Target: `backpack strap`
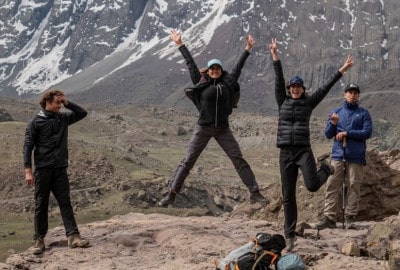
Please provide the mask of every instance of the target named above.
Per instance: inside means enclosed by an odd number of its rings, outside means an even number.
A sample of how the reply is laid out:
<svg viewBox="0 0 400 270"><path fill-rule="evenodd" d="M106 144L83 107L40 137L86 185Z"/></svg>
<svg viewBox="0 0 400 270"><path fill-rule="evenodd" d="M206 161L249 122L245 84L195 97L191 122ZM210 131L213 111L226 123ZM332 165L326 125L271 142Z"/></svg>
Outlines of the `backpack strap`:
<svg viewBox="0 0 400 270"><path fill-rule="evenodd" d="M218 263L218 259L214 259L214 264L217 270L219 269L218 267L219 261ZM230 270L230 268L229 264L230 263L226 264L224 269L221 270Z"/></svg>
<svg viewBox="0 0 400 270"><path fill-rule="evenodd" d="M184 91L186 95L195 105L199 112L200 110L199 97L202 90L210 84L210 81L207 75L202 74L201 77L200 81L195 85L191 87L185 88Z"/></svg>
<svg viewBox="0 0 400 270"><path fill-rule="evenodd" d="M230 92L230 102L231 108L237 108L240 97L240 86L236 79L230 74L229 73L225 73L223 77L224 84L227 86Z"/></svg>
<svg viewBox="0 0 400 270"><path fill-rule="evenodd" d="M256 268L256 267L262 258L267 255L271 255L272 257L272 261L271 259L270 265L274 265L275 261L279 258L279 254L277 254L273 252L267 250L263 250L263 253L258 257L253 266L251 270L255 270Z"/></svg>
<svg viewBox="0 0 400 270"><path fill-rule="evenodd" d="M275 263L279 257L280 255L276 253L270 251L264 250L264 254L262 255L267 254L272 256L271 265L275 264Z"/></svg>

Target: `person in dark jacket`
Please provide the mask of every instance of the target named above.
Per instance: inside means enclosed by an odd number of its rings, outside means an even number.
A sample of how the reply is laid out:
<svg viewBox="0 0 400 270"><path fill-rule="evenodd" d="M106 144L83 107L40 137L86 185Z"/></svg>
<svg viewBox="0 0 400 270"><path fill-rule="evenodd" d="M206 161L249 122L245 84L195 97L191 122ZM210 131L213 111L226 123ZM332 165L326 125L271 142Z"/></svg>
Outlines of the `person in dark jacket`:
<svg viewBox="0 0 400 270"><path fill-rule="evenodd" d="M234 136L229 126L229 117L238 100L239 90L239 85L237 81L240 75L243 66L255 42L252 36L247 36L245 50L230 73L224 70L221 60L213 59L208 61L206 73L201 73L189 51L182 41L181 34L174 30L172 30L169 37L175 42L184 58L188 67L191 79L194 86L189 95L199 112L198 120L189 143L186 156L180 163L171 178L168 185L168 194L159 202L159 206L166 207L175 203L176 194L180 192L186 178L200 155L207 145L210 139L214 138L231 160L242 181L250 191L250 202L268 203L269 201L259 191L259 187L256 181L255 176L249 165L242 155L239 145Z"/></svg>
<svg viewBox="0 0 400 270"><path fill-rule="evenodd" d="M338 202L343 184L344 179L346 180L347 192L345 207L345 225L346 229L355 229L354 222L358 213L359 200L361 183L364 175L363 170L366 164L366 140L370 138L372 133L372 120L369 111L359 106L360 89L357 84L351 83L345 87L344 96L345 101L342 106L332 110L327 121L325 130L325 134L328 139L334 138L331 157L331 163L335 169L335 173L329 177L326 185L324 215L320 223L317 224L317 229L336 228L336 217Z"/></svg>
<svg viewBox="0 0 400 270"><path fill-rule="evenodd" d="M284 232L287 242L287 251L293 250L296 240L295 232L297 220L296 186L298 175L298 169L302 172L306 188L311 192L316 192L327 180L334 170L327 160L328 155L320 157L317 165L311 148L310 137L310 129L309 124L312 111L323 99L332 87L353 64L351 56L348 56L343 66L330 77L325 84L324 84L312 94L306 94L303 80L298 76L292 76L286 87L281 63L278 54L276 38L273 38L269 46L273 61L273 65L275 73L275 95L278 106L279 113L277 137L277 147L280 148L279 160L281 179L285 222L284 225Z"/></svg>
<svg viewBox="0 0 400 270"><path fill-rule="evenodd" d="M59 90L49 90L42 95L39 102L42 109L27 125L23 152L25 172L25 181L27 185L35 186L35 205L34 224L35 232L34 236L35 244L31 249L33 254L41 254L45 249L44 239L48 230L48 208L50 191L52 192L59 205L62 218L68 239L68 245L70 248L81 247L88 247L89 241L81 238L75 219L70 199L70 192L69 181L67 172L68 162L68 149L67 145L68 133L68 126L84 118L87 114L86 110L71 101L68 101L63 92ZM34 174L32 168L32 151L34 156ZM62 106L70 110L65 112L60 112Z"/></svg>

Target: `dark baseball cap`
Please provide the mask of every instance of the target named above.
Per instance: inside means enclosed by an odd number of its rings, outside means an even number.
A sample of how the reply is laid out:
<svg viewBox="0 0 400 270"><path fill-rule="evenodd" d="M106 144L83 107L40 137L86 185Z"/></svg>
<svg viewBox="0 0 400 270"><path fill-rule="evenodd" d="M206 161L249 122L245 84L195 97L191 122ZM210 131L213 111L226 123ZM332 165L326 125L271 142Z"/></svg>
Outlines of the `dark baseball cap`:
<svg viewBox="0 0 400 270"><path fill-rule="evenodd" d="M289 85L288 84L287 89L289 89L291 85L297 84L302 86L304 90L306 89L304 85L304 82L302 78L298 76L294 76L290 78Z"/></svg>
<svg viewBox="0 0 400 270"><path fill-rule="evenodd" d="M351 83L346 86L344 91L347 92L347 91L354 90L358 91L359 94L360 92L360 88L357 84L353 83Z"/></svg>

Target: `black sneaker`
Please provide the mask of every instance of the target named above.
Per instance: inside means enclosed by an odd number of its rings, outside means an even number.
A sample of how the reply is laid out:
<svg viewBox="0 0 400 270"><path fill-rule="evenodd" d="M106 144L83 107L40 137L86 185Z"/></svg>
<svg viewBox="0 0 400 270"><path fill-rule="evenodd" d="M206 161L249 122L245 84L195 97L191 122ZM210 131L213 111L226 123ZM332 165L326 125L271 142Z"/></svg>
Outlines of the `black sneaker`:
<svg viewBox="0 0 400 270"><path fill-rule="evenodd" d="M259 192L260 191L256 191L254 192L250 192L250 203L253 204L257 202L263 204L269 204L270 201Z"/></svg>
<svg viewBox="0 0 400 270"><path fill-rule="evenodd" d="M325 229L327 228L332 229L336 228L336 222L332 220L325 216L324 216L322 220L317 224L316 225L316 229L321 230Z"/></svg>
<svg viewBox="0 0 400 270"><path fill-rule="evenodd" d="M322 155L317 158L317 167L326 171L331 175L333 175L335 171L334 167L331 165L328 159L330 156L331 155L327 153Z"/></svg>
<svg viewBox="0 0 400 270"><path fill-rule="evenodd" d="M297 238L296 236L292 237L288 237L286 240L286 252L290 252L293 251L294 248L296 244Z"/></svg>
<svg viewBox="0 0 400 270"><path fill-rule="evenodd" d="M175 201L176 195L177 194L173 192L169 192L161 201L159 201L158 205L162 207L168 207L169 205L173 205Z"/></svg>

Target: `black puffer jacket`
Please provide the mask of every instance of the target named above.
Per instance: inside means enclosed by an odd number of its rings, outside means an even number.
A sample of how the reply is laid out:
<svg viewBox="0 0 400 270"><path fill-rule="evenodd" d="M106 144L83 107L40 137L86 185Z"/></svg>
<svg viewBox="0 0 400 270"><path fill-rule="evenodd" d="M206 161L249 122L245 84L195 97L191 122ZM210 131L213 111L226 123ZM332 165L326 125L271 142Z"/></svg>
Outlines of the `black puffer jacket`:
<svg viewBox="0 0 400 270"><path fill-rule="evenodd" d="M56 113L43 110L32 119L28 124L25 134L25 140L23 152L24 158L24 164L25 168L32 168L32 151L34 151L34 156L35 168L44 168L49 167L53 168L66 167L68 166L68 150L67 146L68 132L68 126L82 119L87 115L87 111L76 104L69 101L67 107L71 112Z"/></svg>
<svg viewBox="0 0 400 270"><path fill-rule="evenodd" d="M247 58L251 54L245 50L241 55L238 61L230 73L229 73L224 70L222 76L216 80L211 79L207 74L201 74L194 60L185 45L178 48L185 59L186 63L188 67L192 82L194 86L192 89L191 98L199 112L198 124L206 126L227 127L229 126L229 116L232 112L232 108L236 106L237 101L240 91L240 87L237 81L241 73L241 70Z"/></svg>
<svg viewBox="0 0 400 270"><path fill-rule="evenodd" d="M279 114L277 138L277 147L310 146L310 131L309 124L312 111L322 100L326 95L334 84L342 77L342 74L338 71L333 74L327 81L327 82L311 95L305 94L299 99L293 99L288 95L283 74L281 62L279 60L273 62L275 73L275 95L279 110Z"/></svg>

